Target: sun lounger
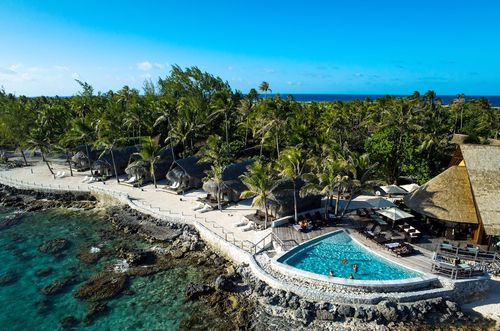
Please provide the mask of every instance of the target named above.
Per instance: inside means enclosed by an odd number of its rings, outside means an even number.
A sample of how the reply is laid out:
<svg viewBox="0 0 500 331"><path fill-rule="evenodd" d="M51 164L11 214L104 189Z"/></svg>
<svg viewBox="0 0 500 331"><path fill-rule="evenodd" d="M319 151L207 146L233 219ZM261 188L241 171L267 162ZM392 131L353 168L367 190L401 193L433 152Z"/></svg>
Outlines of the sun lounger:
<svg viewBox="0 0 500 331"><path fill-rule="evenodd" d="M174 182L170 187L170 189L176 189L180 186L180 182Z"/></svg>
<svg viewBox="0 0 500 331"><path fill-rule="evenodd" d="M131 177L131 178L126 181L125 182L125 183L130 184L134 183L136 181L136 177L134 176Z"/></svg>
<svg viewBox="0 0 500 331"><path fill-rule="evenodd" d="M191 209L195 211L198 210L202 209L205 205L204 203L200 202L199 203L195 205L195 206Z"/></svg>
<svg viewBox="0 0 500 331"><path fill-rule="evenodd" d="M199 210L200 213L204 213L209 211L213 209L210 205L206 204L205 205L202 209Z"/></svg>
<svg viewBox="0 0 500 331"><path fill-rule="evenodd" d="M89 176L85 176L83 180L81 182L83 183L89 180L91 178Z"/></svg>
<svg viewBox="0 0 500 331"><path fill-rule="evenodd" d="M401 246L401 244L397 242L392 242L384 244L387 248L392 250L393 249Z"/></svg>
<svg viewBox="0 0 500 331"><path fill-rule="evenodd" d="M241 227L247 225L249 222L247 218L243 217L242 217L239 222L235 223L234 226L235 227Z"/></svg>
<svg viewBox="0 0 500 331"><path fill-rule="evenodd" d="M251 221L246 225L241 227L240 226L240 230L244 232L249 231L255 229L255 223Z"/></svg>

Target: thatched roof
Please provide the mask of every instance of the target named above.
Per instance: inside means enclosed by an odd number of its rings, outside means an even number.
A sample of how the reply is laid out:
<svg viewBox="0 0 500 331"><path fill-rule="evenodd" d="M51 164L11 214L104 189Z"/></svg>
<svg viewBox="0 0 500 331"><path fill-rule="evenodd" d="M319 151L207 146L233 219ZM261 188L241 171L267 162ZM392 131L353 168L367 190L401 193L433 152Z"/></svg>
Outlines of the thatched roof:
<svg viewBox="0 0 500 331"><path fill-rule="evenodd" d="M461 149L474 197L485 231L487 235L500 235L500 146L490 145L461 145Z"/></svg>
<svg viewBox="0 0 500 331"><path fill-rule="evenodd" d="M450 142L450 143L454 144L461 145L466 143L469 137L468 135L463 134L459 134L455 133L455 135L454 133Z"/></svg>
<svg viewBox="0 0 500 331"><path fill-rule="evenodd" d="M199 158L195 156L192 156L174 161L174 165L178 166L183 170L185 174L191 177L202 178L206 177L205 171L209 169L210 165L207 163L198 164Z"/></svg>
<svg viewBox="0 0 500 331"><path fill-rule="evenodd" d="M222 174L222 179L223 181L222 186L222 190L227 189L231 190L235 192L242 192L246 190L246 185L242 182L240 178L247 170L249 165L255 162L251 159L236 163L234 163L227 166L224 170ZM203 185L204 190L210 193L214 193L217 191L217 187L212 180L207 180Z"/></svg>
<svg viewBox="0 0 500 331"><path fill-rule="evenodd" d="M418 213L437 219L461 223L470 223L477 224L478 222L471 189L466 168L459 166L452 166L429 181L418 189L405 196L404 201L407 206Z"/></svg>
<svg viewBox="0 0 500 331"><path fill-rule="evenodd" d="M113 149L113 154L115 162L117 168L125 168L128 164L131 156L139 150L137 146L128 146L126 147L118 147ZM104 168L113 169L113 163L111 155L111 152L108 152L100 157L94 164L94 169L98 170Z"/></svg>
<svg viewBox="0 0 500 331"><path fill-rule="evenodd" d="M404 195L408 193L407 191L403 189L396 185L388 185L384 186L380 186L375 189L376 193L377 191L385 195Z"/></svg>

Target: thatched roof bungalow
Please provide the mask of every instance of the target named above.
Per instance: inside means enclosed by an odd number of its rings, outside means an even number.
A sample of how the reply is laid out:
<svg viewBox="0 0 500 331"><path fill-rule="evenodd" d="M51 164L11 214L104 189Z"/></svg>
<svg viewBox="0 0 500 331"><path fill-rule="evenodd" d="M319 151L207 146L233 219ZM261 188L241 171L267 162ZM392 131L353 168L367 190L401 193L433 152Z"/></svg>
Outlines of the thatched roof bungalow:
<svg viewBox="0 0 500 331"><path fill-rule="evenodd" d="M127 167L133 154L138 152L138 146L128 146L126 147L118 147L113 149L113 154L116 167L117 175L121 175L124 174ZM97 171L100 175L105 176L115 176L113 162L112 157L109 151L101 156L93 165L93 170Z"/></svg>
<svg viewBox="0 0 500 331"><path fill-rule="evenodd" d="M103 150L97 150L93 148L89 144L89 146L82 145L77 147L73 150L74 154L70 160L74 169L78 171L84 171L90 169L90 164L95 162L99 157ZM90 156L90 162L88 161ZM88 151L88 156L87 154Z"/></svg>
<svg viewBox="0 0 500 331"><path fill-rule="evenodd" d="M294 214L293 184L290 179L289 181L285 181L278 185L278 186L269 197L269 210L271 214L277 217L282 217ZM311 195L303 197L300 197L299 191L305 184L304 180L299 180L296 185L297 195L297 201L298 213L310 210L321 208L321 201L322 197L319 195Z"/></svg>
<svg viewBox="0 0 500 331"><path fill-rule="evenodd" d="M146 183L153 180L150 173L150 163L146 161L140 160L135 160L132 158L130 162L125 171L129 178L134 178L133 183L138 182ZM155 174L156 180L158 180L165 177L173 162L174 158L171 149L164 149L160 155L159 159L155 163Z"/></svg>
<svg viewBox="0 0 500 331"><path fill-rule="evenodd" d="M210 165L207 163L198 163L199 158L195 156L191 156L186 158L182 159L175 160L172 164L166 176L167 179L170 183L170 187L177 191L181 190L184 191L193 188L201 188L203 184L203 180L206 176L205 171L209 169Z"/></svg>
<svg viewBox="0 0 500 331"><path fill-rule="evenodd" d="M500 205L499 201L500 191L500 146L460 144L452 159L451 166L446 170L415 191L405 197L404 202L410 208L419 213L435 219L456 223L463 223L468 224L473 228L472 240L477 243L483 243L486 236L500 236Z"/></svg>
<svg viewBox="0 0 500 331"><path fill-rule="evenodd" d="M222 174L222 178L223 182L221 186L222 201L233 202L241 201L240 194L247 189L245 185L240 178L247 170L249 165L250 165L255 161L251 159L229 165L225 168ZM203 183L203 189L212 196L215 197L217 193L217 187L213 181L214 180L208 180Z"/></svg>

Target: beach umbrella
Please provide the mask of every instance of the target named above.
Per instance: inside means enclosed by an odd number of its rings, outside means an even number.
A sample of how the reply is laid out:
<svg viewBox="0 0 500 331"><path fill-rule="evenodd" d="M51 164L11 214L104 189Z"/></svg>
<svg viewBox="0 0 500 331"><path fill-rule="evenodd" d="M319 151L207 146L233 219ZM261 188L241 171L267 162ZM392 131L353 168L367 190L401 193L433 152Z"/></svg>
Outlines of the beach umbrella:
<svg viewBox="0 0 500 331"><path fill-rule="evenodd" d="M411 218L415 216L411 214L399 209L395 207L390 207L392 208L383 209L376 211L376 213L386 217L394 221L400 220L402 219Z"/></svg>

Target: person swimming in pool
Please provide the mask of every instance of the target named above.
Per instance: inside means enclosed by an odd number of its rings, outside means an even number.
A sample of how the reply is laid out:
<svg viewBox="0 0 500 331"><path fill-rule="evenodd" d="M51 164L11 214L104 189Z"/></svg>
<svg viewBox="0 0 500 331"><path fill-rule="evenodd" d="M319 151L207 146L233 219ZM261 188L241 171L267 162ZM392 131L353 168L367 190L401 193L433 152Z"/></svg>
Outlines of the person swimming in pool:
<svg viewBox="0 0 500 331"><path fill-rule="evenodd" d="M358 271L358 265L357 264L353 264L353 267L352 268L355 273L359 272Z"/></svg>
<svg viewBox="0 0 500 331"><path fill-rule="evenodd" d="M345 256L342 260L342 264L347 265L348 261L346 257Z"/></svg>
<svg viewBox="0 0 500 331"><path fill-rule="evenodd" d="M352 273L349 275L349 279L354 279L354 278L352 274Z"/></svg>
<svg viewBox="0 0 500 331"><path fill-rule="evenodd" d="M329 275L330 277L334 277L334 273L333 270L330 270Z"/></svg>

